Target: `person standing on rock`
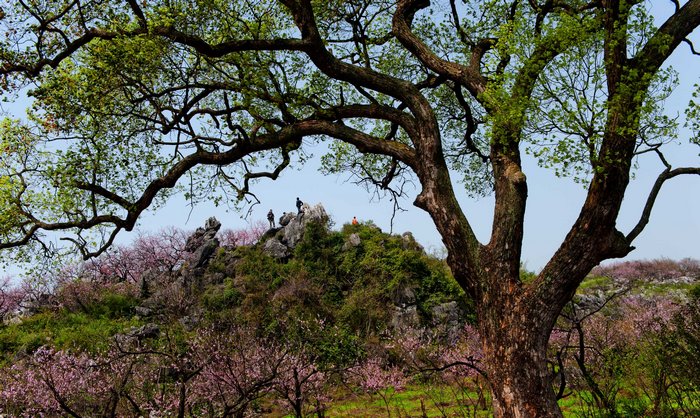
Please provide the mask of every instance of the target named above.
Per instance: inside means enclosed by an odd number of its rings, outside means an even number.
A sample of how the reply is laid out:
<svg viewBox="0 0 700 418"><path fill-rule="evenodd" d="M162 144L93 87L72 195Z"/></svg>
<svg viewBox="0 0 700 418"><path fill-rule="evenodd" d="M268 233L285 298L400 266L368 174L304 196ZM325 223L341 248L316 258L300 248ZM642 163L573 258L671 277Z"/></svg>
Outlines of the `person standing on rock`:
<svg viewBox="0 0 700 418"><path fill-rule="evenodd" d="M299 215L302 211L302 208L303 202L297 196L296 201L296 205Z"/></svg>
<svg viewBox="0 0 700 418"><path fill-rule="evenodd" d="M268 219L270 225L270 229L274 228L275 223L274 222L274 215L272 209L270 209L267 215L267 219Z"/></svg>

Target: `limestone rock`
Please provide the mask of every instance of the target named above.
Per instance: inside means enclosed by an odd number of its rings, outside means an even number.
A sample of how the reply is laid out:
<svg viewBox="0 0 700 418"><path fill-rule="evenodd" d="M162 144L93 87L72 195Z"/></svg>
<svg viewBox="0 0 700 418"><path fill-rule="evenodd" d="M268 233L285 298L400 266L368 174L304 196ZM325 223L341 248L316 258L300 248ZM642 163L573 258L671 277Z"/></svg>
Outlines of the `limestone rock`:
<svg viewBox="0 0 700 418"><path fill-rule="evenodd" d="M410 305L415 305L417 299L416 298L415 293L411 287L405 286L400 286L394 294L393 300L395 305L404 308Z"/></svg>
<svg viewBox="0 0 700 418"><path fill-rule="evenodd" d="M347 241L345 242L343 246L343 250L347 250L351 248L357 247L361 244L361 240L360 236L356 233L351 233L348 237Z"/></svg>
<svg viewBox="0 0 700 418"><path fill-rule="evenodd" d="M179 321L183 326L183 328L187 331L191 331L197 328L197 327L201 322L201 321L197 316L193 315L189 315L180 319Z"/></svg>
<svg viewBox="0 0 700 418"><path fill-rule="evenodd" d="M416 241L412 233L410 232L405 232L401 235L402 239L402 249L411 249L416 250L420 252L424 252L424 247Z"/></svg>
<svg viewBox="0 0 700 418"><path fill-rule="evenodd" d="M134 311L137 315L141 317L145 317L149 316L153 314L153 312L152 308L145 306L135 306Z"/></svg>
<svg viewBox="0 0 700 418"><path fill-rule="evenodd" d="M216 235L222 224L214 217L210 217L205 223L204 228L200 227L187 239L185 246L185 251L192 253L191 261L191 265L193 269L204 267L209 261L220 244ZM182 273L187 275L187 272Z"/></svg>
<svg viewBox="0 0 700 418"><path fill-rule="evenodd" d="M263 251L270 256L274 258L282 259L288 257L290 254L289 248L275 238L270 238L264 243Z"/></svg>
<svg viewBox="0 0 700 418"><path fill-rule="evenodd" d="M463 316L463 315L456 301L452 301L444 303L435 306L431 309L432 313L433 323L436 324L450 322L459 322Z"/></svg>
<svg viewBox="0 0 700 418"><path fill-rule="evenodd" d="M278 222L280 226L286 226L297 216L293 213L289 212L284 212L282 216L280 216L279 221L280 222Z"/></svg>
<svg viewBox="0 0 700 418"><path fill-rule="evenodd" d="M444 338L447 341L453 341L457 340L463 331L463 327L466 320L465 313L456 301L451 301L434 306L431 310L432 324L431 330L436 337Z"/></svg>
<svg viewBox="0 0 700 418"><path fill-rule="evenodd" d="M420 319L416 305L403 308L397 306L392 314L391 319L388 327L395 332L403 332L411 330L417 330L420 326Z"/></svg>
<svg viewBox="0 0 700 418"><path fill-rule="evenodd" d="M154 268L150 268L143 272L140 278L140 298L144 299L149 297L151 293L151 289L153 285L161 274L158 270Z"/></svg>
<svg viewBox="0 0 700 418"><path fill-rule="evenodd" d="M114 338L122 344L132 342L139 341L147 339L157 338L160 334L160 327L156 324L152 323L148 323L140 327L133 327L123 334L117 334Z"/></svg>
<svg viewBox="0 0 700 418"><path fill-rule="evenodd" d="M130 336L139 339L154 338L158 337L160 333L160 329L158 325L152 323L148 323L140 327L131 330L128 334Z"/></svg>
<svg viewBox="0 0 700 418"><path fill-rule="evenodd" d="M221 227L221 223L214 217L210 217L205 223L204 228L200 227L196 229L194 233L186 240L185 250L192 253L194 252L208 241L214 239L216 234Z"/></svg>
<svg viewBox="0 0 700 418"><path fill-rule="evenodd" d="M294 217L283 229L283 236L281 240L287 247L294 248L301 240L308 224L312 222L316 222L324 224L329 220L328 216L324 208L321 204L318 204L313 207L305 203L302 207L302 212Z"/></svg>
<svg viewBox="0 0 700 418"><path fill-rule="evenodd" d="M207 240L198 248L197 248L193 254L193 264L195 268L205 266L214 254L219 246L219 240L215 237Z"/></svg>

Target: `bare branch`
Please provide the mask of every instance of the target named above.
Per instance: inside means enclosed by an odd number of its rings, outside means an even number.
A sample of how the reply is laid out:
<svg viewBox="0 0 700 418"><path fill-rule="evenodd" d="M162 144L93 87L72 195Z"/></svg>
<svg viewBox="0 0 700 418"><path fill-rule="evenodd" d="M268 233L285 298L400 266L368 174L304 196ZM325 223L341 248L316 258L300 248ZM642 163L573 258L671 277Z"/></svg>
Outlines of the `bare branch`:
<svg viewBox="0 0 700 418"><path fill-rule="evenodd" d="M684 40L682 41L688 45L693 55L699 55L700 57L700 51L698 51L694 48L694 44L687 38L683 39Z"/></svg>
<svg viewBox="0 0 700 418"><path fill-rule="evenodd" d="M639 236L649 222L652 210L661 188L666 181L680 175L691 174L700 175L700 167L687 167L672 169L666 162L667 168L659 174L649 194L640 218L638 222L632 230L627 234L626 239L630 243Z"/></svg>

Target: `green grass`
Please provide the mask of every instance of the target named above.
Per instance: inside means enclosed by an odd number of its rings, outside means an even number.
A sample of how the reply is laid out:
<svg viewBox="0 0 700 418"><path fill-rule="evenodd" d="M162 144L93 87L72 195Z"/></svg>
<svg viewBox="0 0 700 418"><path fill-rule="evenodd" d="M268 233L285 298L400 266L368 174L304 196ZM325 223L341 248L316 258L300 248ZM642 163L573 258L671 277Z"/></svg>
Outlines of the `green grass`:
<svg viewBox="0 0 700 418"><path fill-rule="evenodd" d="M586 293L587 290L591 290L604 289L610 287L614 281L610 278L605 276L589 276L582 282L577 291L581 293Z"/></svg>
<svg viewBox="0 0 700 418"><path fill-rule="evenodd" d="M331 418L357 417L376 418L391 417L395 418L474 417L491 417L489 394L484 399L487 410L478 405L479 394L472 389L466 390L458 386L425 384L413 384L405 389L397 392L389 391L384 394L385 399L379 394L356 393L349 389L332 393L333 400L327 406L325 416ZM604 413L593 407L586 391L573 394L558 401L564 417L570 418L591 417L605 417ZM621 397L618 401L619 417L634 417L640 414L644 405L649 406L649 399Z"/></svg>
<svg viewBox="0 0 700 418"><path fill-rule="evenodd" d="M473 391L464 391L460 388L443 385L425 385L412 385L405 389L397 392L391 391L374 394L359 394L348 391L336 394L335 399L329 406L326 412L326 417L365 417L369 418L390 417L475 417L475 407L479 395ZM490 411L476 408L476 417L491 417ZM487 405L491 402L486 398Z"/></svg>
<svg viewBox="0 0 700 418"><path fill-rule="evenodd" d="M50 345L60 349L81 349L94 352L107 347L111 341L112 336L131 327L141 325L139 321L125 318L110 318L106 316L95 317L84 313L50 312L43 312L24 319L18 323L0 326L0 362L6 361L19 352L29 353L44 345Z"/></svg>

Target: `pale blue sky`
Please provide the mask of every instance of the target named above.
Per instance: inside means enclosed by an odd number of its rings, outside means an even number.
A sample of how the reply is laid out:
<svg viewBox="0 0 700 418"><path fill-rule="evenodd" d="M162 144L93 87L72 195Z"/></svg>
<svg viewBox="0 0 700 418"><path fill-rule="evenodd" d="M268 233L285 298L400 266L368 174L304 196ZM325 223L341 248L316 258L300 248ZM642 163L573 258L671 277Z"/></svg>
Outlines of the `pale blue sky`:
<svg viewBox="0 0 700 418"><path fill-rule="evenodd" d="M264 220L267 212L271 207L278 216L284 211L293 211L296 196L311 204L322 203L338 225L348 222L355 216L362 220L371 220L385 231L389 231L393 204L387 199L378 201L363 189L345 181L347 176L324 176L318 172L318 159L312 159L303 167L286 171L277 181L263 181L254 190L262 203L254 207L250 220ZM530 270L540 270L558 247L576 218L585 196L584 187L568 179L557 178L549 171L538 167L532 159L526 157L523 167L528 178L529 195L523 251L523 261ZM636 249L626 259L700 257L700 176L681 176L666 182L659 196L649 224L634 243ZM213 215L222 221L224 227L243 228L247 224L238 214L208 205L199 205L190 214L189 207L183 199L173 199L167 207L157 213L145 216L141 222L142 228L149 230L171 225L192 229L203 224L206 218ZM625 198L618 224L623 233L629 232L637 222L649 191L654 181L663 168L654 155L648 154L639 159L639 168ZM700 57L691 55L688 46L684 44L677 49L669 62L680 73L680 84L666 104L667 114L684 116L683 111L691 96L693 85L700 82ZM407 211L398 213L394 221L394 234L410 230L428 250L439 250L442 246L441 239L428 215L411 204L418 190L409 190L409 196L400 203ZM470 199L464 194L460 194L460 202L482 243L487 240L491 229L493 202L492 198ZM682 145L668 144L664 155L674 167L700 165L700 147L687 144L688 133L681 132ZM672 9L670 2L649 1L659 20ZM700 38L697 29L692 37L700 48ZM320 147L310 150L318 157L324 150Z"/></svg>
<svg viewBox="0 0 700 418"><path fill-rule="evenodd" d="M202 225L207 217L216 216L223 224L223 228L245 228L248 221L264 220L268 210L272 208L278 217L283 211L295 211L294 201L297 196L311 204L322 203L338 226L349 221L355 216L362 221L371 220L385 231L389 230L393 204L388 199L377 201L363 189L345 181L344 176L324 176L318 172L318 158L308 160L304 167L295 167L284 172L277 181L262 181L254 189L262 204L255 206L247 221L242 219L239 213L226 211L224 207L215 207L211 204L201 204L192 210L182 197L175 197L165 207L154 213L145 213L138 228L142 231L153 231L170 225L190 230ZM530 270L540 270L559 245L577 216L585 195L584 187L570 180L557 178L547 170L539 168L531 158L524 161L524 169L528 178L529 192L523 253L523 261ZM666 257L676 259L687 257L700 258L700 176L686 176L669 180L662 190L648 226L633 244L638 248L629 255L627 259L636 259ZM628 191L619 221L619 228L626 234L638 220L645 200L653 182L663 168L650 153L639 160L640 168ZM428 215L411 204L418 190L408 188L409 196L400 203L409 211L397 213L394 223L394 234L409 231L429 250L439 250L443 244ZM667 109L670 114L681 113L690 98L692 86L700 81L700 56L692 57L686 45L681 45L674 55L671 64L679 71L681 84L667 103ZM491 198L472 200L461 194L460 202L482 242L487 241L491 226L493 203ZM700 165L699 147L688 145L686 140L684 145L669 144L666 151L668 159L674 166ZM123 233L118 242L127 243L135 235ZM323 153L323 147L308 148L317 158ZM700 45L696 31L696 45Z"/></svg>

